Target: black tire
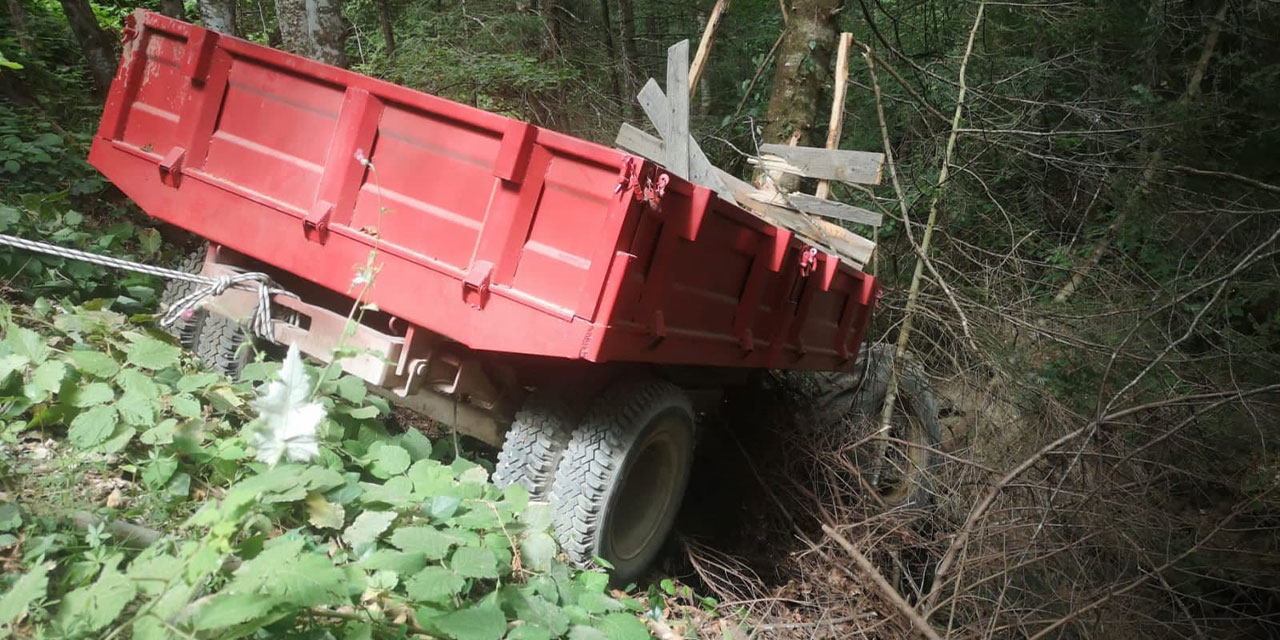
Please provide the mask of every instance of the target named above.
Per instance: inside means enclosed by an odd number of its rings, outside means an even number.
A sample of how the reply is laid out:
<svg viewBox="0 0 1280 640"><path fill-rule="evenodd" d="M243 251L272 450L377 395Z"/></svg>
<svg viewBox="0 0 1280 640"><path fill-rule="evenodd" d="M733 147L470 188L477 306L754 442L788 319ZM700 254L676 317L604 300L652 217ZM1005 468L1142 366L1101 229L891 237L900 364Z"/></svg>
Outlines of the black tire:
<svg viewBox="0 0 1280 640"><path fill-rule="evenodd" d="M919 509L931 506L935 495L933 469L937 459L933 451L941 443L941 430L936 402L929 383L920 368L908 358L900 372L895 412L889 435L910 445L887 443L871 439L851 452L853 466L861 471L863 485L876 491L881 502L890 509ZM816 374L818 393L814 400L821 423L853 428L858 439L873 434L877 429L895 358L895 346L888 343L865 346L850 371Z"/></svg>
<svg viewBox="0 0 1280 640"><path fill-rule="evenodd" d="M193 350L199 335L201 323L206 313L203 309L196 309L186 318L179 318L165 330L175 336L183 347ZM181 280L169 279L163 288L159 300L161 313L167 312L171 305L190 294L199 286L195 283ZM202 244L185 256L174 269L193 274L200 272L205 261L208 250L207 244Z"/></svg>
<svg viewBox="0 0 1280 640"><path fill-rule="evenodd" d="M625 381L610 388L596 400L574 432L556 470L551 499L556 511L554 527L569 561L582 568L592 567L595 556L604 559L613 566L611 582L619 587L637 579L662 548L677 513L689 478L694 442L694 416L689 399L681 389L667 382L648 379Z"/></svg>
<svg viewBox="0 0 1280 640"><path fill-rule="evenodd" d="M501 489L516 483L522 485L528 490L531 500L546 500L551 490L558 464L570 441L570 434L577 423L574 414L563 400L534 392L516 415L504 438L493 476L494 483Z"/></svg>
<svg viewBox="0 0 1280 640"><path fill-rule="evenodd" d="M219 314L206 312L202 319L194 347L197 357L209 368L233 379L237 378L251 359L252 351L251 338L237 322Z"/></svg>

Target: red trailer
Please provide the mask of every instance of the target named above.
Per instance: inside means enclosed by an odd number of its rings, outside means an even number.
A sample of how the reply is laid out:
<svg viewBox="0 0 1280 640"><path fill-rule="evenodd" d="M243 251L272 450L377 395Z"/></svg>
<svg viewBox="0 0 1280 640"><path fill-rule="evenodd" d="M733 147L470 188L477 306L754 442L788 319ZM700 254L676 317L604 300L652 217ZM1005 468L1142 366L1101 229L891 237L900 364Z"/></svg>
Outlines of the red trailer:
<svg viewBox="0 0 1280 640"><path fill-rule="evenodd" d="M127 24L123 54L89 160L148 214L208 241L190 266L212 276L244 270L265 272L300 298L275 297L275 336L319 360L330 361L357 300L364 309L345 344L365 350L341 361L344 368L405 405L501 448L497 480L524 483L536 498L555 497L558 531L570 556L583 563L595 555L612 560L624 580L634 576L656 553L671 524L689 473L696 399L711 398L725 385L758 368L837 371L853 363L877 296L878 283L854 265L640 157L217 33L141 10ZM211 301L182 327L182 340L227 370L235 367L243 334L233 320L249 316L257 296L234 289Z"/></svg>

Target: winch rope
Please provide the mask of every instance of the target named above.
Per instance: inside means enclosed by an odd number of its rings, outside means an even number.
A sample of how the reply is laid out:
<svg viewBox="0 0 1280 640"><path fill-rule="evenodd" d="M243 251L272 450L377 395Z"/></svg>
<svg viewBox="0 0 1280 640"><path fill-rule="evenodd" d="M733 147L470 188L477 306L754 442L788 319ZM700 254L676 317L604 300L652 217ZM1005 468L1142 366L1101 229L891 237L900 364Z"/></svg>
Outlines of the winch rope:
<svg viewBox="0 0 1280 640"><path fill-rule="evenodd" d="M215 278L69 248L0 233L0 244L38 253L82 261L102 266L164 278L187 281L199 285L196 290L171 304L162 317L159 324L167 328L188 312L192 311L207 298L219 295L233 287L245 290L256 290L258 299L250 323L250 329L256 335L268 340L274 340L271 318L271 295L284 295L297 299L297 295L275 286L268 275L260 272L247 272Z"/></svg>

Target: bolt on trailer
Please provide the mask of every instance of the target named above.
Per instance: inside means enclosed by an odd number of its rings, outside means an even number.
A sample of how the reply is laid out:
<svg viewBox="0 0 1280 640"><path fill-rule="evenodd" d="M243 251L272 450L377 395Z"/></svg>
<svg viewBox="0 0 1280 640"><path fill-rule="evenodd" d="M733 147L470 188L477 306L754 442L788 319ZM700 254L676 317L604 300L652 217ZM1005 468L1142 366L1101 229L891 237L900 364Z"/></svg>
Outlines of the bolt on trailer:
<svg viewBox="0 0 1280 640"><path fill-rule="evenodd" d="M128 18L124 53L91 148L90 162L148 214L202 239L183 267L210 277L260 271L297 297L273 296L273 339L329 363L343 333L356 354L342 357L341 366L396 402L500 449L495 481L526 485L532 497L554 503L557 535L570 559L584 566L598 556L612 562L619 582L634 579L654 557L671 527L689 476L697 415L726 387L761 369L851 371L880 287L848 240L822 233L791 209L742 197L746 184L708 170L695 142L680 174L652 161L663 142L632 130L631 146L659 146L651 153L621 151L275 50L144 10ZM174 332L206 361L233 375L244 362L246 332L237 321L252 315L259 301L256 293L232 288L180 321ZM185 294L180 282L164 294L171 303ZM352 330L347 319L357 302L364 308Z"/></svg>

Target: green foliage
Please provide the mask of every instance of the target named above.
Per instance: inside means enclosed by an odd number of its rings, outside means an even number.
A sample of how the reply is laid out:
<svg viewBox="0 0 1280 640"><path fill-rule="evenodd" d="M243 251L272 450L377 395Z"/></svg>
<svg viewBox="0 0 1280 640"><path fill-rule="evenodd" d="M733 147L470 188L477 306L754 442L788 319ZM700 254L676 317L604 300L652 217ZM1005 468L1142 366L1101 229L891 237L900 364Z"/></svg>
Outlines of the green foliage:
<svg viewBox="0 0 1280 640"><path fill-rule="evenodd" d="M417 432L392 437L378 421L386 405L366 405L346 377L322 382L315 400L325 407L320 454L315 463L268 466L254 461L251 385L192 370L185 356L161 337L132 326L125 316L105 308L59 307L48 322L28 309L0 306L5 338L0 344L0 428L7 451L18 451L35 431L70 444L58 460L73 475L105 454L116 456L112 470L135 482L133 515L158 524L164 537L138 552L100 525L86 532L67 521L70 510L85 508L81 497L51 504L39 498L53 478L28 458L5 453L14 502L0 504L0 530L23 536L23 574L0 577L0 629L67 638L105 637L120 632L139 638L165 638L188 633L216 639L328 629L339 635L350 630L350 616L379 634L422 633L459 640L572 637L646 638L645 625L631 613L645 607L619 594L607 595L605 574L573 571L558 559L546 504L531 504L522 486L498 491L481 465L448 456L449 446L436 447ZM259 377L272 378L279 365L259 364Z"/></svg>

